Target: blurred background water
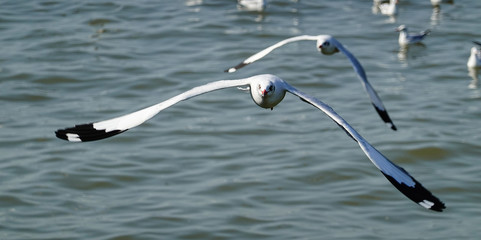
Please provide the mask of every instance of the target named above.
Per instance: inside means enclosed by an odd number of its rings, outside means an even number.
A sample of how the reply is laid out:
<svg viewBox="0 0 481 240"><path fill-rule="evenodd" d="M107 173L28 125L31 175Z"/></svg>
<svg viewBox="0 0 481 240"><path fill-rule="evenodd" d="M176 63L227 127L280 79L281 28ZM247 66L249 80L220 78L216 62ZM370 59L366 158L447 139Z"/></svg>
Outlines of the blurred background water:
<svg viewBox="0 0 481 240"><path fill-rule="evenodd" d="M0 1L0 99L2 110L0 117L0 239L393 239L476 239L481 229L480 133L479 129L481 90L471 84L466 66L473 40L481 40L479 20L480 0L463 0L433 8L428 1L400 1L398 17L392 18L373 13L373 1L269 0L265 11L247 11L238 8L235 0L118 1L11 1ZM331 106L388 158L406 169L448 206L443 214L425 210L402 195L385 179L350 138L322 113L289 95L272 111L258 108L246 93L235 89L214 92L179 104L163 112L148 122L123 134L103 141L76 144L58 140L54 135L55 129L116 117L159 102L191 88L215 80L241 78L263 73L275 74L301 90L319 98ZM326 56L318 53L313 42L295 42L278 49L260 61L230 75L222 71L256 52L283 39L302 34L331 34L346 46L360 61L398 128L396 133L385 126L372 108L348 60L341 54ZM406 24L412 31L433 30L422 45L410 47L407 52L400 51L394 27Z"/></svg>

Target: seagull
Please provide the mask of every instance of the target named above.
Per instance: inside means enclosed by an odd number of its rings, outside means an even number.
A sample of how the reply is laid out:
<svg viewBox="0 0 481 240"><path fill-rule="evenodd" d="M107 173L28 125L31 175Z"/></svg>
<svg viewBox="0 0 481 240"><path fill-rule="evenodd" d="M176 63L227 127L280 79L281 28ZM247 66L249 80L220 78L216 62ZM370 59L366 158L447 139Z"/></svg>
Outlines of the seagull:
<svg viewBox="0 0 481 240"><path fill-rule="evenodd" d="M442 4L440 3L444 3L453 4L454 2L454 0L430 0L430 1L432 5L432 6L437 7L438 7Z"/></svg>
<svg viewBox="0 0 481 240"><path fill-rule="evenodd" d="M430 32L430 30L428 29L419 33L420 34L412 34L408 33L408 30L406 26L405 25L401 25L395 29L398 32L400 32L399 37L399 43L401 46L405 46L411 44L420 43Z"/></svg>
<svg viewBox="0 0 481 240"><path fill-rule="evenodd" d="M398 14L397 3L398 5L398 0L390 0L389 3L381 3L379 6L379 8L381 12L381 14L390 16L394 16Z"/></svg>
<svg viewBox="0 0 481 240"><path fill-rule="evenodd" d="M478 45L479 48L475 47L472 47L471 50L471 54L468 60L467 65L468 68L481 68L481 42L473 41L474 44Z"/></svg>
<svg viewBox="0 0 481 240"><path fill-rule="evenodd" d="M224 80L216 81L199 86L159 103L132 113L111 119L99 122L77 125L70 128L60 129L56 131L56 136L61 139L73 142L82 142L98 140L110 137L119 134L139 125L153 117L161 111L171 106L180 102L209 92L232 87L249 87L251 97L256 104L262 108L271 109L281 102L288 92L298 97L303 101L311 105L325 113L355 141L357 142L362 150L372 162L393 185L408 198L427 209L441 212L446 206L428 190L427 190L406 171L389 160L371 145L340 116L330 107L321 101L306 94L298 90L283 80L276 76L268 74L264 74L247 78L232 80Z"/></svg>
<svg viewBox="0 0 481 240"><path fill-rule="evenodd" d="M305 35L293 37L281 41L247 58L237 65L227 69L224 71L230 73L235 72L239 69L260 59L276 49L286 44L297 41L309 40L316 41L316 47L322 54L331 55L337 52L342 52L350 60L355 72L357 73L362 85L369 96L372 104L377 112L385 123L393 130L397 130L381 100L374 89L368 81L366 74L362 66L355 56L344 47L340 42L330 35L319 35L317 36Z"/></svg>
<svg viewBox="0 0 481 240"><path fill-rule="evenodd" d="M471 47L471 53L467 63L467 66L469 74L473 79L469 86L469 88L473 89L477 88L479 79L478 80L479 71L481 68L481 43L476 41L473 41L474 44L478 45L479 48L475 47Z"/></svg>
<svg viewBox="0 0 481 240"><path fill-rule="evenodd" d="M265 9L267 2L266 4L266 0L238 0L238 4L239 8L254 11L262 11Z"/></svg>

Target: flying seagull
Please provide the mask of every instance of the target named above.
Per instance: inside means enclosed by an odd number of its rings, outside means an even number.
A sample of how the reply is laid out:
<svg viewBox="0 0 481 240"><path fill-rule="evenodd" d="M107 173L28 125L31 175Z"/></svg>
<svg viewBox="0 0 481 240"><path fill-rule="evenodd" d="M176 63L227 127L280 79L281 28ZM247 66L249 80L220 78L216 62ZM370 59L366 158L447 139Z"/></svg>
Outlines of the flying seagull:
<svg viewBox="0 0 481 240"><path fill-rule="evenodd" d="M405 25L401 25L395 29L398 32L400 32L398 41L401 46L407 46L405 45L420 43L430 32L429 28L428 30L422 31L418 34L409 33L407 28Z"/></svg>
<svg viewBox="0 0 481 240"><path fill-rule="evenodd" d="M383 121L393 130L397 130L381 100L374 89L368 81L366 74L362 66L355 56L344 47L340 42L330 35L320 35L316 36L306 35L302 35L286 39L279 42L247 58L237 65L227 69L224 71L231 73L236 71L241 68L262 58L277 48L289 43L299 41L307 40L316 41L316 47L322 54L331 55L340 51L350 60L355 71L357 73L362 85L369 96L375 109Z"/></svg>
<svg viewBox="0 0 481 240"><path fill-rule="evenodd" d="M284 96L288 92L298 97L303 101L317 108L326 114L346 132L351 138L357 142L362 150L373 163L392 184L400 191L410 199L423 207L436 211L442 211L446 206L428 190L426 189L418 182L406 171L389 160L372 146L329 106L319 100L308 95L298 90L278 77L270 74L264 74L242 79L234 80L220 80L196 87L162 102L129 114L108 120L93 123L77 125L71 128L61 129L56 131L56 137L69 141L76 142L92 141L107 138L123 132L139 125L153 117L161 111L177 103L205 93L226 88L249 86L251 97L257 105L263 108L271 109L283 100Z"/></svg>

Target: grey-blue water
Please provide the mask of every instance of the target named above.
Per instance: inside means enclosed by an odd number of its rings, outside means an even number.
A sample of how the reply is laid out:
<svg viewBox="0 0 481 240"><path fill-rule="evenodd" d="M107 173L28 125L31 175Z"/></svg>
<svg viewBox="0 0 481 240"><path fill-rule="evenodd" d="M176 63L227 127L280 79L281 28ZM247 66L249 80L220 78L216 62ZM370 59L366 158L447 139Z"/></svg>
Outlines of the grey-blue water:
<svg viewBox="0 0 481 240"><path fill-rule="evenodd" d="M477 0L459 0L434 10L428 1L400 0L398 18L392 19L372 12L372 1L270 0L264 12L239 11L234 0L116 1L11 1L0 2L0 232L0 239L354 239L477 239L481 228L480 120L481 114L481 89L469 86L471 81L466 65L472 40L481 40L480 14L481 2ZM54 130L84 123L113 118L159 102L196 86L217 80L242 78L263 73L275 74L299 89L328 103L372 144L391 160L404 168L445 203L448 209L441 213L427 210L412 202L392 186L348 136L321 112L290 95L272 111L257 107L246 93L233 88L207 94L173 106L144 124L112 138L91 143L71 143L55 138ZM340 53L330 56L320 55L311 41L292 43L276 50L263 59L231 75L222 71L259 50L286 38L304 34L332 34L360 60L398 129L396 133L385 126L372 107L348 60ZM423 45L411 46L404 55L400 50L394 28L405 23L411 31L432 30Z"/></svg>

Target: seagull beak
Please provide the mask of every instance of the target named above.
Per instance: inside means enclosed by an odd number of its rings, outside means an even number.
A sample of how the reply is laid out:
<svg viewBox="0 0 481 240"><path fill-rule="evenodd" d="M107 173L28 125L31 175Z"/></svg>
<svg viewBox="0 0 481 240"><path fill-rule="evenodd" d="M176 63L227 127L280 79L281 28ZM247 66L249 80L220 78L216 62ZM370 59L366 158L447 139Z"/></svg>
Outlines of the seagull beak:
<svg viewBox="0 0 481 240"><path fill-rule="evenodd" d="M268 91L265 89L264 88L261 92L261 96L264 97L267 93Z"/></svg>

